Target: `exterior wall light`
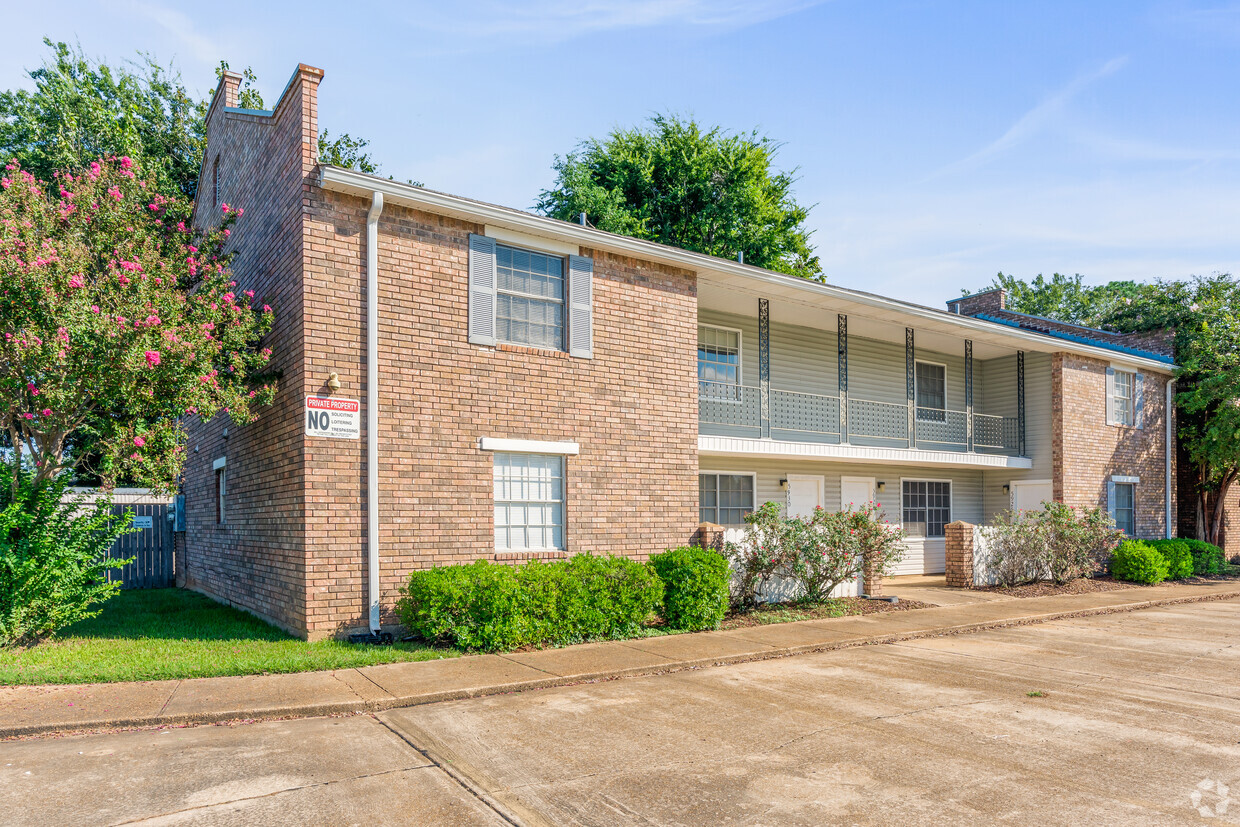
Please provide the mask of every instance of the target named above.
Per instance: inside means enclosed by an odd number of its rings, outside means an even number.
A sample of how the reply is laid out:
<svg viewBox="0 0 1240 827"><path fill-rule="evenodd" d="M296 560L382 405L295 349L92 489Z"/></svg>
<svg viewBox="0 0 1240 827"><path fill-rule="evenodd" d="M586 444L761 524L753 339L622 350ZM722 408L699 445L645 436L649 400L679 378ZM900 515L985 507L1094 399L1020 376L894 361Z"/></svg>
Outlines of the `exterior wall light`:
<svg viewBox="0 0 1240 827"><path fill-rule="evenodd" d="M878 481L876 484L876 490L879 494L885 492L886 488L886 483L883 481Z"/></svg>
<svg viewBox="0 0 1240 827"><path fill-rule="evenodd" d="M779 480L779 486L782 488L786 488L789 481L785 478Z"/></svg>
<svg viewBox="0 0 1240 827"><path fill-rule="evenodd" d="M336 391L340 389L341 385L337 372L330 372L327 382L328 388L332 391Z"/></svg>

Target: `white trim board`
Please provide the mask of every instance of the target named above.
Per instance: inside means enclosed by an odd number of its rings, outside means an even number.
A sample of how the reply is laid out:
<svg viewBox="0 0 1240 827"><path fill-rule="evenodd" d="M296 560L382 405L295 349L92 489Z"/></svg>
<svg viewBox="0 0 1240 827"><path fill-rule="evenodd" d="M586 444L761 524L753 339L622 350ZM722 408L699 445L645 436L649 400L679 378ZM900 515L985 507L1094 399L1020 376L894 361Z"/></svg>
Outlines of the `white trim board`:
<svg viewBox="0 0 1240 827"><path fill-rule="evenodd" d="M943 467L1030 469L1034 466L1031 458L984 454L971 454L960 452L795 442L766 439L698 435L698 450L700 455L717 456L796 458L805 459L837 460L861 463L920 465Z"/></svg>
<svg viewBox="0 0 1240 827"><path fill-rule="evenodd" d="M543 441L484 437L480 437L479 442L479 450L495 452L574 455L579 455L579 444L575 442L559 441Z"/></svg>

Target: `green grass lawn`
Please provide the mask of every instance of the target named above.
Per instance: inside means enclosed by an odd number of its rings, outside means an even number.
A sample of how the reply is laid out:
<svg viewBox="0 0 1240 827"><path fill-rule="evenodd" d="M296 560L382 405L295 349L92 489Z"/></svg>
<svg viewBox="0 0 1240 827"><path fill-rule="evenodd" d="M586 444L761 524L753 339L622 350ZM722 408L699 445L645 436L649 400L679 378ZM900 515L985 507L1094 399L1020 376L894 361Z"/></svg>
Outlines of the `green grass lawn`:
<svg viewBox="0 0 1240 827"><path fill-rule="evenodd" d="M346 668L402 661L416 661L455 656L456 652L410 643L397 643L391 646L367 646L332 640L309 643L295 638L248 614L223 605L194 592L179 589L123 590L105 604L100 615L62 630L56 638L26 649L0 649L0 685L107 682L295 672Z"/></svg>

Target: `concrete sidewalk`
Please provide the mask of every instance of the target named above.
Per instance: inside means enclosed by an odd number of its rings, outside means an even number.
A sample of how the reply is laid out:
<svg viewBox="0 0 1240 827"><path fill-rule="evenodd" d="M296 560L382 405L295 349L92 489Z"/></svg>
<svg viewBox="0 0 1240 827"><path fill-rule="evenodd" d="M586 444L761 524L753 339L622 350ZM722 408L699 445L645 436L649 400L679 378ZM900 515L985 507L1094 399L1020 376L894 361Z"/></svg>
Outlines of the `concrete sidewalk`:
<svg viewBox="0 0 1240 827"><path fill-rule="evenodd" d="M365 712L635 675L645 675L872 644L885 643L1181 603L1240 598L1240 581L1197 585L1174 585L1023 599L993 599L925 609L601 643L505 655L482 655L323 672L110 684L0 687L0 737L73 731ZM909 589L908 600L929 598L918 589Z"/></svg>

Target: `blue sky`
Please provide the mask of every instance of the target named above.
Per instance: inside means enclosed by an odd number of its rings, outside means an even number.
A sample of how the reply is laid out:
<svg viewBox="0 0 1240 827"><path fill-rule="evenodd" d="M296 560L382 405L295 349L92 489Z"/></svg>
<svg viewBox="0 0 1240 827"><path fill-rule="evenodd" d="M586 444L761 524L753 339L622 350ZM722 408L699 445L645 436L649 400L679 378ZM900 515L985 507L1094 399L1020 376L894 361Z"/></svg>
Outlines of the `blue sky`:
<svg viewBox="0 0 1240 827"><path fill-rule="evenodd" d="M583 139L670 110L739 131L756 128L784 143L779 163L800 169L796 197L813 208L808 224L830 282L936 305L967 287L984 287L998 270L1024 277L1053 272L1083 273L1090 282L1240 271L1240 2L978 2L870 0L580 0L341 3L184 4L116 0L96 3L40 3L10 9L0 74L2 88L28 84L23 72L43 60L42 36L78 42L93 56L119 61L143 49L177 65L189 87L207 93L217 60L255 68L263 94L274 99L298 61L321 67L320 122L326 129L368 137L384 173L450 192L527 209L552 181L551 162Z"/></svg>

